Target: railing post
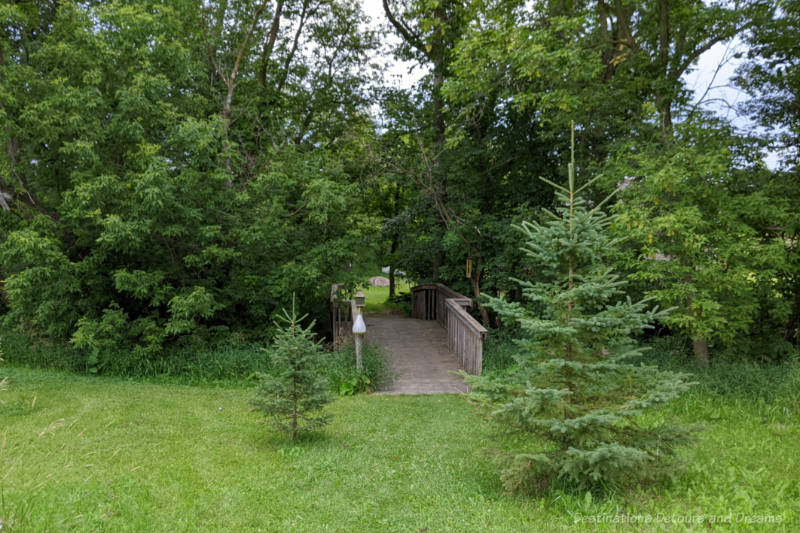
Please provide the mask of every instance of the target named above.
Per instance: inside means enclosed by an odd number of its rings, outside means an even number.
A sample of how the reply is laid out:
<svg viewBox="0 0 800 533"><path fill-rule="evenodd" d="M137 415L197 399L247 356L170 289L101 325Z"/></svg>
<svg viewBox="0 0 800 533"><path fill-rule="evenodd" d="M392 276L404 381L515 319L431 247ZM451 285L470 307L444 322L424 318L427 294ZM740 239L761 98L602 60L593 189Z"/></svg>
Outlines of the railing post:
<svg viewBox="0 0 800 533"><path fill-rule="evenodd" d="M354 297L353 305L356 307L356 312L357 314L353 321L352 331L354 335L356 362L357 373L361 374L363 369L362 358L362 345L363 337L366 332L366 326L362 314L362 310L365 305L365 296L363 292L359 290Z"/></svg>

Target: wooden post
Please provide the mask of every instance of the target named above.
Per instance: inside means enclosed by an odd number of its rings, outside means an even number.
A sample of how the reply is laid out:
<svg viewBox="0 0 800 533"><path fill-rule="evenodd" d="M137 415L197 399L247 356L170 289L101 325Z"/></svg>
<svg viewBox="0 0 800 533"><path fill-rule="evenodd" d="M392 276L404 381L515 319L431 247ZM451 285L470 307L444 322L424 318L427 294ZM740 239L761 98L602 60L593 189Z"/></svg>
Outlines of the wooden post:
<svg viewBox="0 0 800 533"><path fill-rule="evenodd" d="M354 334L355 342L356 364L358 374L362 373L362 367L363 369L362 360L362 340L363 334Z"/></svg>
<svg viewBox="0 0 800 533"><path fill-rule="evenodd" d="M354 339L357 371L360 375L363 367L362 362L362 350L363 336L366 332L366 325L363 319L362 312L362 306L357 306L356 316L353 321L353 326L352 331L354 335Z"/></svg>

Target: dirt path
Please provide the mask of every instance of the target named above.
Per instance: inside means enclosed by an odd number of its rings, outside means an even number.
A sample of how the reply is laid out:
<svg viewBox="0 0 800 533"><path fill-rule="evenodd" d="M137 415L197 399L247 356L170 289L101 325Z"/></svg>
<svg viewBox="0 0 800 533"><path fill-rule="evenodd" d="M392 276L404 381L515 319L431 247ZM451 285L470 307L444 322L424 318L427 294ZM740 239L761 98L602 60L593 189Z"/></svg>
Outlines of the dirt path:
<svg viewBox="0 0 800 533"><path fill-rule="evenodd" d="M375 315L366 317L367 331L366 340L380 345L389 354L389 364L396 376L394 380L388 388L377 393L384 394L415 394L464 393L469 391L468 385L458 376L450 372L459 370L457 360L447 346L446 331L435 321L426 321L393 315Z"/></svg>

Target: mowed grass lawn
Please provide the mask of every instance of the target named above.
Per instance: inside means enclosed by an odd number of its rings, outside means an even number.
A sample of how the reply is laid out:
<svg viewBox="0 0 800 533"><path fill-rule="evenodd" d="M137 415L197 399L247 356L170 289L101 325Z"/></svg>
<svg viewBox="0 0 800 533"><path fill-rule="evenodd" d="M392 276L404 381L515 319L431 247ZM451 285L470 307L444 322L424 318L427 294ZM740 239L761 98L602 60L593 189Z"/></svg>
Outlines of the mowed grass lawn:
<svg viewBox="0 0 800 533"><path fill-rule="evenodd" d="M367 315L390 312L397 309L397 305L388 301L389 295L389 286L370 286L366 283L362 289L365 294L365 307L364 311ZM397 276L396 281L396 294L397 296L411 292L412 285L407 279ZM379 276L387 276L381 273L378 273Z"/></svg>
<svg viewBox="0 0 800 533"><path fill-rule="evenodd" d="M800 423L791 408L692 393L659 414L706 425L696 444L683 450L688 464L672 484L604 497L556 492L537 498L512 497L503 491L487 450L500 442L492 427L461 396L362 396L339 398L330 408L335 420L315 438L295 445L273 434L247 406L251 391L243 387L199 387L74 376L55 372L0 367L11 379L0 395L0 518L6 531L407 531L411 532L482 531L669 530L800 531ZM731 515L733 524L675 523L697 515ZM613 515L649 515L659 523L615 524ZM745 517L780 515L780 524L748 525ZM595 515L606 515L602 524L585 521Z"/></svg>

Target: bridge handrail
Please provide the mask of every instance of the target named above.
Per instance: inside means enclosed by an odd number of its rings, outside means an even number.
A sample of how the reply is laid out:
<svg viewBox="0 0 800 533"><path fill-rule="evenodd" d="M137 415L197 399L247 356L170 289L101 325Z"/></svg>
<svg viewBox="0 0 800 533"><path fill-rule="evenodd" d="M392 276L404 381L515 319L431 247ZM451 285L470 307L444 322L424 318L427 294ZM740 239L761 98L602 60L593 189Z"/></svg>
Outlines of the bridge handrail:
<svg viewBox="0 0 800 533"><path fill-rule="evenodd" d="M447 324L448 346L456 355L463 370L470 374L480 375L482 368L482 345L488 331L454 299L447 299L446 303L447 309Z"/></svg>
<svg viewBox="0 0 800 533"><path fill-rule="evenodd" d="M488 332L484 327L464 309L472 306L472 300L441 283L433 283L412 287L412 317L424 320L435 320L447 330L449 347L456 355L463 370L471 374L480 375L482 368L482 343Z"/></svg>
<svg viewBox="0 0 800 533"><path fill-rule="evenodd" d="M476 334L485 336L488 332L486 328L471 315L466 310L456 299L446 299L446 306L449 312L455 313L468 329Z"/></svg>
<svg viewBox="0 0 800 533"><path fill-rule="evenodd" d="M357 315L357 307L354 299L341 299L340 291L345 284L334 284L331 286L330 303L330 318L333 348L338 349L348 339L352 336L352 329L354 317Z"/></svg>

